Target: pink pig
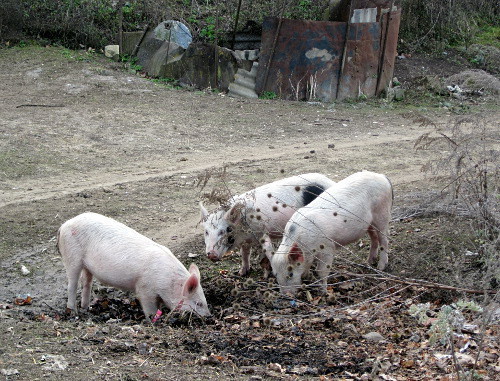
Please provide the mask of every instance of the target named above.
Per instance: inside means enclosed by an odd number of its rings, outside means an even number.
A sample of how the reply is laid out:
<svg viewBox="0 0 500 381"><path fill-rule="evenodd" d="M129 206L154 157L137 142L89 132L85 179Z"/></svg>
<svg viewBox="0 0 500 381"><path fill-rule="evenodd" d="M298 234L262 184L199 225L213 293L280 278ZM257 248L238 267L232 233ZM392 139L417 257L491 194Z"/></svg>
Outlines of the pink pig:
<svg viewBox="0 0 500 381"><path fill-rule="evenodd" d="M222 206L210 214L200 202L201 216L204 223L206 251L207 257L213 261L220 260L224 254L239 247L242 257L240 275L246 275L250 269L249 257L252 247L261 246L264 254L261 263L267 278L269 267L269 260L274 249L270 239L282 237L284 227L296 210L308 204L326 189L335 183L322 174L314 173L308 173L287 178L270 183L231 198L228 206Z"/></svg>
<svg viewBox="0 0 500 381"><path fill-rule="evenodd" d="M133 291L139 299L147 320L157 312L160 300L171 310L191 311L203 316L210 315L205 296L200 281L200 273L196 265L192 264L188 271L169 249L140 234L134 230L110 218L94 213L83 213L65 222L58 231L57 246L66 269L68 281L68 309L76 311L76 302L77 286L80 275L82 284L81 307L85 309L89 308L93 275L104 284L124 290Z"/></svg>
<svg viewBox="0 0 500 381"><path fill-rule="evenodd" d="M386 176L368 171L364 171L353 174L330 187L319 197L306 206L298 210L291 218L286 226L283 239L271 262L273 272L276 277L282 292L294 294L302 281L302 276L307 274L312 264L316 261L316 272L321 280L322 290L326 292L327 280L333 260L334 250L345 245L355 242L368 233L371 240L371 245L368 260L370 264L374 264L379 251L378 269L384 270L388 262L388 226L391 216L391 209L393 200L392 185Z"/></svg>

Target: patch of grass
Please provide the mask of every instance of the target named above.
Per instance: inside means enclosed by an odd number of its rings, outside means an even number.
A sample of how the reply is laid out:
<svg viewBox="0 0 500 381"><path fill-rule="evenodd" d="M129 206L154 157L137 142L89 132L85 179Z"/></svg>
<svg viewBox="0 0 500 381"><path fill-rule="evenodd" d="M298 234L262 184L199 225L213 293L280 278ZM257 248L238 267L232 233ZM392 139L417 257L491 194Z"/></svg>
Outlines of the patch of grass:
<svg viewBox="0 0 500 381"><path fill-rule="evenodd" d="M278 98L278 96L275 92L269 91L265 91L258 97L261 99L270 100Z"/></svg>
<svg viewBox="0 0 500 381"><path fill-rule="evenodd" d="M95 50L93 49L89 49L85 51L78 51L65 48L61 48L61 50L60 51L63 57L71 61L84 61L88 62L92 60L93 59L95 54Z"/></svg>
<svg viewBox="0 0 500 381"><path fill-rule="evenodd" d="M137 64L137 62L138 58L127 55L122 55L120 58L121 62L124 62L128 67L129 68L136 71L142 71L143 68L142 65Z"/></svg>
<svg viewBox="0 0 500 381"><path fill-rule="evenodd" d="M481 32L476 36L476 42L483 45L488 45L493 46L500 49L500 27L498 26L486 25L481 28Z"/></svg>
<svg viewBox="0 0 500 381"><path fill-rule="evenodd" d="M150 78L149 80L157 85L165 87L171 89L175 89L177 90L182 88L179 84L178 80L171 78Z"/></svg>

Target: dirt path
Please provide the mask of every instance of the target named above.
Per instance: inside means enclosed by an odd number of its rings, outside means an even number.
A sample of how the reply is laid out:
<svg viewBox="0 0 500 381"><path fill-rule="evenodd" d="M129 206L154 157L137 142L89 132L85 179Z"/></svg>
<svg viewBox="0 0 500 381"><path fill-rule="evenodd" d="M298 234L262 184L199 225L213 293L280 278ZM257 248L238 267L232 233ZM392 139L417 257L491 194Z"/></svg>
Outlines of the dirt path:
<svg viewBox="0 0 500 381"><path fill-rule="evenodd" d="M91 170L85 174L85 178L80 174L65 173L43 178L43 180L30 178L10 181L11 189L3 191L0 208L8 205L31 201L39 201L47 198L64 196L68 194L110 187L120 184L150 180L182 174L195 175L222 165L234 167L253 160L271 160L279 163L283 163L290 159L290 153L299 149L296 144L285 146L281 145L271 150L267 147L256 147L250 151L245 147L235 147L231 149L231 157L228 157L226 150L215 150L210 153L211 162L207 163L203 154L190 155L189 163L177 163L177 165L163 159L142 161L137 161L132 164L124 163L118 168L107 168L104 174L103 170L95 171ZM419 131L412 131L403 137L397 136L384 137L374 136L355 139L354 141L337 143L333 149L340 152L345 156L352 157L356 151L365 150L375 150L381 147L389 147L395 144L411 144L423 133ZM414 163L410 163L409 173L394 176L395 182L414 181L423 177L418 168L421 162L418 157L414 157ZM323 139L308 141L309 147L320 147L325 145ZM293 155L299 157L302 153ZM213 163L222 163L218 165Z"/></svg>
<svg viewBox="0 0 500 381"><path fill-rule="evenodd" d="M359 375L371 371L362 358L377 359L380 347L362 342L359 334L344 332L352 317L327 318L317 327L313 310L302 310L304 326L280 315L280 308L258 298L259 291L238 302L252 304L243 312L237 312L231 290L242 281L229 275L239 267L236 255L214 266L205 259L197 202L213 189L224 185L233 195L282 177L307 172L322 172L335 180L362 169L384 173L392 180L395 191L395 211L409 205L408 195L437 191L419 168L437 152L414 150L414 141L429 129L411 121L419 111L445 126L455 117L450 112L404 109L381 103L376 107L358 103L333 105L257 100L235 99L211 92L173 90L126 72L116 63L59 49L34 47L27 49L0 49L0 262L0 317L2 369L18 369L21 380L29 375L33 379L191 379L198 376L207 379L255 379L291 377L306 378L329 373L347 378L345 370ZM54 247L54 234L63 221L87 209L114 217L168 247L186 263L195 261L202 270L206 292L216 317L207 323L164 323L160 330L140 324L142 319L124 321L107 311L78 320L60 319L65 303L65 272ZM391 228L393 253L391 272L413 276L418 269L432 278L449 262L443 255L438 265L434 257L446 250L462 250L459 228L438 217L420 220L396 221ZM138 314L124 294L98 285L98 296L114 298L110 305L127 316ZM367 247L360 243L346 253L363 263ZM385 313L401 314L396 307L388 310L374 305L373 319L386 319ZM28 306L14 306L13 298L29 293L34 301ZM366 352L337 348L338 340L347 341ZM496 108L482 111L490 121L499 120ZM268 362L284 364L283 372L269 371ZM266 318L277 313L276 325L266 327ZM203 189L198 185L207 173L213 174ZM385 293L389 289L372 285L374 292ZM31 274L22 276L21 266L25 266ZM260 273L251 276L261 285ZM216 177L226 168L224 180ZM350 299L342 299L343 306L349 306ZM342 310L339 303L334 305L337 314ZM201 358L216 354L211 360Z"/></svg>

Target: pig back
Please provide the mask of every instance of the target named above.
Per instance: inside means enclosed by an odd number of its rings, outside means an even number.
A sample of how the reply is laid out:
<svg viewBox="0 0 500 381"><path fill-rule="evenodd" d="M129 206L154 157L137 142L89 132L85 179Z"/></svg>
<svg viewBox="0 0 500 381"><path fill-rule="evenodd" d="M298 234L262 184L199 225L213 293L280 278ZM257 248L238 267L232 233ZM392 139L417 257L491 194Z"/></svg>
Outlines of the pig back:
<svg viewBox="0 0 500 381"><path fill-rule="evenodd" d="M287 222L298 209L310 203L314 200L326 189L335 183L322 174L314 173L308 173L279 180L269 184L264 185L239 196L240 202L245 205L246 221L254 231L278 232L282 232Z"/></svg>
<svg viewBox="0 0 500 381"><path fill-rule="evenodd" d="M133 291L138 281L146 279L160 279L165 283L171 283L175 276L181 275L184 279L188 277L189 273L177 258L165 247L158 244L127 226L110 218L94 213L84 213L68 221L62 225L60 230L58 246L64 261L72 262L77 260L101 282L121 289Z"/></svg>

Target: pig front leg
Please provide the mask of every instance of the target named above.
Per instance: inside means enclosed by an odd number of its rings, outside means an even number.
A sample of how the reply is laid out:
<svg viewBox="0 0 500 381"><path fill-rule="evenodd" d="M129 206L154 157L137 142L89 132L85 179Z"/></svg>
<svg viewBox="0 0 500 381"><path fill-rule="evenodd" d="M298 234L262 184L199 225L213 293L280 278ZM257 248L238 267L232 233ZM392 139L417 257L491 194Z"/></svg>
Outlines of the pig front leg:
<svg viewBox="0 0 500 381"><path fill-rule="evenodd" d="M269 235L265 234L261 238L260 242L262 247L262 251L266 257L267 257L270 261L274 252L274 248L272 244L272 241Z"/></svg>
<svg viewBox="0 0 500 381"><path fill-rule="evenodd" d="M269 235L264 234L260 241L262 248L262 254L260 262L261 267L263 271L264 277L266 280L269 276L271 271L271 267L270 262L272 257L274 253L274 248L272 244L272 241Z"/></svg>
<svg viewBox="0 0 500 381"><path fill-rule="evenodd" d="M245 243L241 246L240 253L242 257L242 261L241 268L239 272L239 276L244 276L248 274L250 269L250 257L251 249L250 245Z"/></svg>
<svg viewBox="0 0 500 381"><path fill-rule="evenodd" d="M316 268L316 272L319 278L320 284L320 290L323 294L327 293L328 278L330 274L331 267L333 262L333 253L329 254L325 253L325 255L322 255L317 258Z"/></svg>
<svg viewBox="0 0 500 381"><path fill-rule="evenodd" d="M260 261L260 265L263 271L263 275L264 279L268 279L271 271L271 266L270 261L266 256L262 256Z"/></svg>
<svg viewBox="0 0 500 381"><path fill-rule="evenodd" d="M147 285L142 286L136 286L136 291L135 291L137 298L138 298L145 316L146 321L150 322L153 315L157 313L158 307L158 296L154 293L148 290Z"/></svg>

